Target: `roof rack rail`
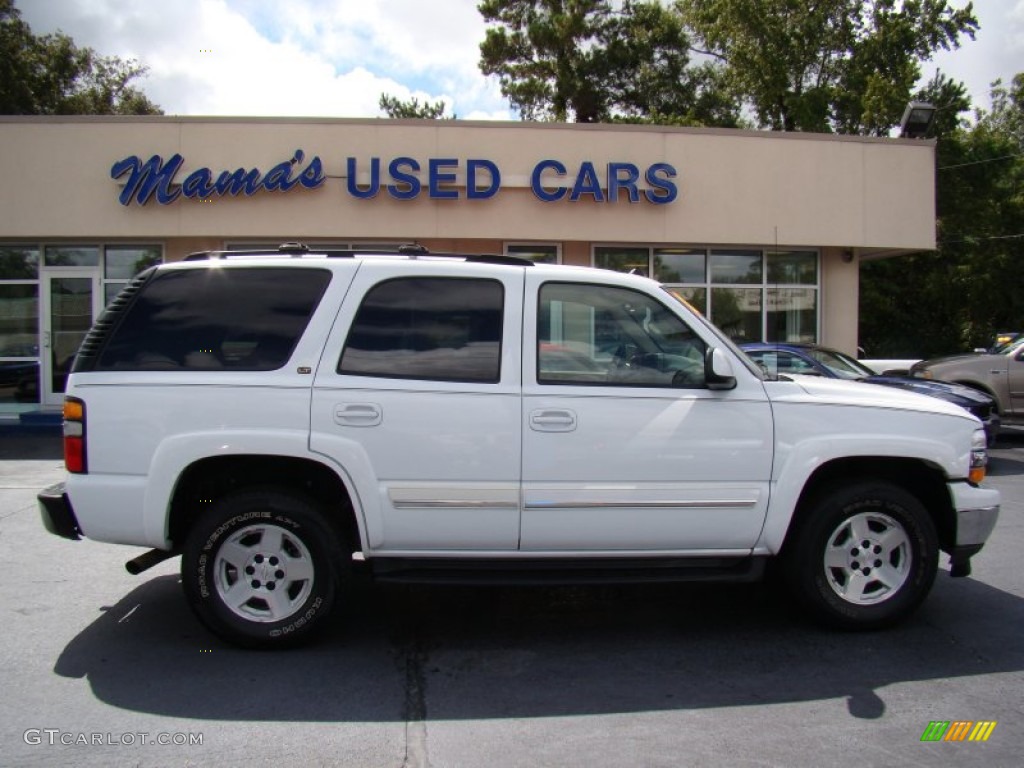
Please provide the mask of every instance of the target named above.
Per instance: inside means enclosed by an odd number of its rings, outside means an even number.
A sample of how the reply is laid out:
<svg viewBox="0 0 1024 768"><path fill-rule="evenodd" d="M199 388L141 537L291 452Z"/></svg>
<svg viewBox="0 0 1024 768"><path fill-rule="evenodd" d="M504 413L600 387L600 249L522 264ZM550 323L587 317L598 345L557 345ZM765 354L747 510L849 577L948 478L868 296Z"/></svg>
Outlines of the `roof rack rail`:
<svg viewBox="0 0 1024 768"><path fill-rule="evenodd" d="M403 244L394 250L327 249L319 250L297 241L288 241L275 248L265 248L238 250L214 250L194 252L185 257L184 261L219 260L237 256L261 256L276 255L299 257L309 254L323 255L329 258L352 258L358 255L403 255L413 259L423 255L433 258L443 258L460 259L468 263L479 263L514 266L535 266L535 261L517 256L493 254L433 253L418 242Z"/></svg>

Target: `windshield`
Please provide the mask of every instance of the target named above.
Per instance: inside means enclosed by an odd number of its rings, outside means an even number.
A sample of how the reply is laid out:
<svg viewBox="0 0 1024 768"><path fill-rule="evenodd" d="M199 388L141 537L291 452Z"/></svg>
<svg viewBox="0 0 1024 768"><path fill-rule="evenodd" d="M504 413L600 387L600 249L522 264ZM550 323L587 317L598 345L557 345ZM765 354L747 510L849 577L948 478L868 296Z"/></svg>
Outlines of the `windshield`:
<svg viewBox="0 0 1024 768"><path fill-rule="evenodd" d="M1013 356L1024 347L1024 337L1021 337L1000 346L993 350L994 353L1002 355Z"/></svg>
<svg viewBox="0 0 1024 768"><path fill-rule="evenodd" d="M850 379L858 379L868 376L875 376L875 372L858 361L838 351L819 348L808 348L805 353L824 366L837 378Z"/></svg>
<svg viewBox="0 0 1024 768"><path fill-rule="evenodd" d="M753 374L763 381L766 377L766 371L755 362L726 335L714 325L698 310L675 288L663 285L662 289L682 305L717 339L721 346L726 348L733 352Z"/></svg>

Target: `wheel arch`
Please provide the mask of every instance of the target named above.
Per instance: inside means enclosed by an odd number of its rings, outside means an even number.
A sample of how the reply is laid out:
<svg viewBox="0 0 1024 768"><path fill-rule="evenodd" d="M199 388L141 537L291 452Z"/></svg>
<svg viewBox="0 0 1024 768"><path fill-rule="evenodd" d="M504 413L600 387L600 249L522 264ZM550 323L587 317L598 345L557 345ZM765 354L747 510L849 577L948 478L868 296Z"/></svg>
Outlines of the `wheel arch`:
<svg viewBox="0 0 1024 768"><path fill-rule="evenodd" d="M311 459L298 457L256 454L236 454L202 458L187 466L180 475L170 501L167 534L176 549L180 549L191 528L202 511L227 494L248 489L273 487L300 492L318 504L327 514L328 520L352 546L359 548L361 540L353 499L342 479L330 467Z"/></svg>
<svg viewBox="0 0 1024 768"><path fill-rule="evenodd" d="M806 517L812 514L819 501L841 487L869 481L885 482L901 488L912 495L922 504L934 523L941 549L948 552L956 541L956 517L944 472L938 467L919 459L884 457L846 457L832 460L823 464L812 473L801 492L783 542L783 552L792 538L792 534Z"/></svg>

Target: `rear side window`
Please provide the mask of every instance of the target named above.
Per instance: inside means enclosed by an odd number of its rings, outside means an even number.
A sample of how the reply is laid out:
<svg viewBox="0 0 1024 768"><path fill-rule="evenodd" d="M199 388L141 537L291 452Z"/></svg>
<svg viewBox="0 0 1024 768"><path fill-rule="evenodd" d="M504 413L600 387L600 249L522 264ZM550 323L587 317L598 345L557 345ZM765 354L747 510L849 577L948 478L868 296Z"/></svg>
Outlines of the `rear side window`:
<svg viewBox="0 0 1024 768"><path fill-rule="evenodd" d="M499 382L504 289L500 281L468 278L399 278L380 283L368 292L357 312L337 369L342 374L391 378L494 383Z"/></svg>
<svg viewBox="0 0 1024 768"><path fill-rule="evenodd" d="M94 370L142 371L147 370L218 370L263 371L279 369L287 362L332 277L328 270L267 268L211 268L157 273L137 295L99 355Z"/></svg>

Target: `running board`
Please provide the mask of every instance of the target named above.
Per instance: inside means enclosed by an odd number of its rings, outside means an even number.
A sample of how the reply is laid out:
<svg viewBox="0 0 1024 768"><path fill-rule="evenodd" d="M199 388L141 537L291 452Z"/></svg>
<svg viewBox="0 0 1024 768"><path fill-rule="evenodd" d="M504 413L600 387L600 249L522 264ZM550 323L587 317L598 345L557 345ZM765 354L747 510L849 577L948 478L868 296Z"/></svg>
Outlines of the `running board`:
<svg viewBox="0 0 1024 768"><path fill-rule="evenodd" d="M375 580L384 582L487 585L552 585L691 582L696 581L733 582L752 582L761 580L768 557L743 557L600 559L530 559L520 560L412 558L372 558L364 562Z"/></svg>

